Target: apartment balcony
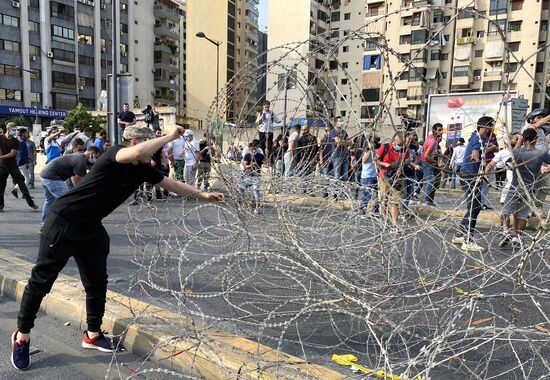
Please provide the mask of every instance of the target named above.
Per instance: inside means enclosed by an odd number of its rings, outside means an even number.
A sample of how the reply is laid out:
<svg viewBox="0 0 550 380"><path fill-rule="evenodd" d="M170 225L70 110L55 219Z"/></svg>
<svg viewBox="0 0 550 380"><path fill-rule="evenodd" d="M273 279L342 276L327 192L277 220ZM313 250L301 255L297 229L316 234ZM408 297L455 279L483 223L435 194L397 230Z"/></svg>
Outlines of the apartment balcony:
<svg viewBox="0 0 550 380"><path fill-rule="evenodd" d="M457 45L471 44L475 43L475 39L473 36L469 36L467 37L457 37L457 42L456 40Z"/></svg>
<svg viewBox="0 0 550 380"><path fill-rule="evenodd" d="M498 69L494 70L488 70L484 72L484 78L496 79L497 78L502 78L503 74L503 70L501 69Z"/></svg>
<svg viewBox="0 0 550 380"><path fill-rule="evenodd" d="M179 16L180 18L179 12L177 9L166 7L168 6L162 5L154 5L154 16L158 18L165 19L169 19L173 21L179 22Z"/></svg>
<svg viewBox="0 0 550 380"><path fill-rule="evenodd" d="M465 86L469 86L470 83L474 81L473 76L470 72L468 75L464 76L453 76L452 79L452 86L459 86L463 87Z"/></svg>
<svg viewBox="0 0 550 380"><path fill-rule="evenodd" d="M507 42L521 42L522 40L522 31L520 30L516 31L508 31L507 36Z"/></svg>
<svg viewBox="0 0 550 380"><path fill-rule="evenodd" d="M155 24L154 31L157 36L170 38L176 40L180 39L179 38L179 34L178 30L174 28L170 28L167 24Z"/></svg>
<svg viewBox="0 0 550 380"><path fill-rule="evenodd" d="M256 14L256 16L259 16L259 12L258 5L256 1L253 1L249 0L247 3L247 9L252 12Z"/></svg>
<svg viewBox="0 0 550 380"><path fill-rule="evenodd" d="M172 89L176 89L177 87L177 79L170 79L162 77L155 77L154 80L154 86L158 88Z"/></svg>
<svg viewBox="0 0 550 380"><path fill-rule="evenodd" d="M179 69L178 65L174 65L170 64L168 60L164 60L164 59L161 61L155 61L154 64L154 68L155 70L159 69L167 71L179 71Z"/></svg>
<svg viewBox="0 0 550 380"><path fill-rule="evenodd" d="M159 43L161 44L155 44L154 47L154 51L157 52L159 51L168 55L172 55L172 50L167 46L163 43Z"/></svg>

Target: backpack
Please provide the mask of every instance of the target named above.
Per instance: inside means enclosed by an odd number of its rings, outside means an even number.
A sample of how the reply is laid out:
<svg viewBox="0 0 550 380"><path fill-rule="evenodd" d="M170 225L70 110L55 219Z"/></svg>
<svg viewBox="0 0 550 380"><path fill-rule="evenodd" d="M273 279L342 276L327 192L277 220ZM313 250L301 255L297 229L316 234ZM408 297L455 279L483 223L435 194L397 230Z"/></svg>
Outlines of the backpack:
<svg viewBox="0 0 550 380"><path fill-rule="evenodd" d="M154 112L151 110L150 112L146 113L144 122L145 121L148 125L149 124L153 123L154 119Z"/></svg>
<svg viewBox="0 0 550 380"><path fill-rule="evenodd" d="M389 143L385 143L384 145L383 143L383 150L382 154L379 159L379 160L381 163L387 154L389 150L389 146L390 147Z"/></svg>

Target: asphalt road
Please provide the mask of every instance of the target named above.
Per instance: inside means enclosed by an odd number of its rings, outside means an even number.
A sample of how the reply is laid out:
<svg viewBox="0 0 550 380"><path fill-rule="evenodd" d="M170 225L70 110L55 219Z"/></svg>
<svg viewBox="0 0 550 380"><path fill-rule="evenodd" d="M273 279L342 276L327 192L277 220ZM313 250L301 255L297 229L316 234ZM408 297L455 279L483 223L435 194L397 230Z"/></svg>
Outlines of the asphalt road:
<svg viewBox="0 0 550 380"><path fill-rule="evenodd" d="M262 215L239 214L230 199L227 208L219 209L175 198L165 202L152 203L158 208L122 205L103 222L111 237L111 252L109 260L110 289L182 313L233 333L239 334L348 374L349 370L330 361L331 354L353 353L361 359L360 363L377 369L385 367L380 360L379 344L372 336L382 337L396 362L407 363L408 357L420 355L424 347L435 343L425 340L431 337L445 337L448 344L433 350L435 362L447 361L431 372L433 378L462 379L475 373L482 378L502 373L501 379L522 378L526 367L530 378L548 375L549 371L541 365L542 358L550 354L538 336L527 333L550 312L548 297L535 297L541 308L537 310L528 296L502 297L473 301L453 295L453 285L458 285L466 291L482 289L485 294L522 293L510 277L517 263L511 259L516 253L513 249L501 250L496 248L497 235L482 229L483 243L490 246L489 253L481 258L464 255L443 242L450 239L456 225L454 221L444 220L429 224L411 222L408 227L397 235L391 235L374 220L350 219L348 212L299 208L264 208ZM0 246L17 252L28 261L34 261L38 248L40 214L27 208L25 202L6 193L6 211L1 215ZM368 299L368 294L354 293L344 280L382 296L379 310L365 324L367 308L359 303ZM530 281L540 286L548 286L548 264L536 258L530 264ZM464 321L478 321L492 317L487 331L469 332ZM507 339L503 343L493 338L495 333L514 328L509 322L514 319L520 332L503 334ZM336 262L339 242L347 242L341 253L347 261L346 265ZM72 259L62 273L78 277L77 269ZM302 225L305 232L284 230L281 219L291 226ZM427 296L425 287L440 285L439 281L450 283ZM31 190L38 206L43 204L42 190ZM455 198L442 198L441 203L458 204ZM425 278L426 283L437 280L435 285L419 284L419 278ZM476 269L484 266L499 269L494 272ZM527 343L511 343L514 339L531 341ZM467 274L462 271L466 264L472 266ZM445 326L457 331L437 331ZM315 252L311 261L304 252ZM550 247L546 239L539 247ZM331 304L322 304L328 299L337 300ZM313 267L313 262L321 264L322 269ZM365 257L365 244L371 257ZM459 360L452 357L463 352ZM307 248L303 253L297 247Z"/></svg>
<svg viewBox="0 0 550 380"><path fill-rule="evenodd" d="M3 341L0 345L0 379L24 379L49 380L53 379L62 380L70 380L79 379L86 380L126 378L134 373L149 369L157 368L146 360L124 351L118 353L114 355L93 350L85 350L80 346L82 339L82 332L71 326L64 326L65 322L40 313L38 322L34 330L30 341L33 348L39 351L31 356L31 367L25 371L20 371L13 368L10 362L11 349L10 338L14 328L19 304L7 297L0 295L0 335ZM148 372L146 379L162 379L161 373Z"/></svg>

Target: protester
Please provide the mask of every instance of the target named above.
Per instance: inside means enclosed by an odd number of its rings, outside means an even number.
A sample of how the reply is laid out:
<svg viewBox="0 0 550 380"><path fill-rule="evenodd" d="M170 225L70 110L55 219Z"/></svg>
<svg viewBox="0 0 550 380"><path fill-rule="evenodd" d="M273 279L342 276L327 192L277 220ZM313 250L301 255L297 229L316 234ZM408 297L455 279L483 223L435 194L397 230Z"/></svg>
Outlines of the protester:
<svg viewBox="0 0 550 380"><path fill-rule="evenodd" d="M380 192L380 197L382 216L387 219L388 210L393 223L393 227L397 227L399 215L399 207L403 199L404 176L403 167L409 164L416 170L420 170L420 166L415 163L410 163L410 152L406 144L405 137L400 133L396 133L390 143L384 144L380 147L376 153L379 166L378 181Z"/></svg>
<svg viewBox="0 0 550 380"><path fill-rule="evenodd" d="M136 117L134 113L130 111L128 103L124 103L123 105L123 109L118 115L118 119L117 117L119 128L119 140L122 139L123 134L126 127L137 124L136 123Z"/></svg>
<svg viewBox="0 0 550 380"><path fill-rule="evenodd" d="M50 208L54 201L64 194L70 189L65 181L70 180L75 187L83 179L87 172L88 168L92 166L96 161L100 154L99 150L96 146L91 146L83 153L75 152L75 153L63 156L47 164L42 170L40 174L41 181L45 196L45 200L42 211L41 220L41 224L43 225L49 212Z"/></svg>
<svg viewBox="0 0 550 380"><path fill-rule="evenodd" d="M107 141L107 130L105 129L101 129L98 136L95 140L93 144L99 149L100 153L104 153L105 149L105 144Z"/></svg>
<svg viewBox="0 0 550 380"><path fill-rule="evenodd" d="M484 181L483 176L486 162L485 157L485 152L495 124L494 118L487 116L483 116L477 122L477 132L472 135L469 140L465 152L464 160L461 169L462 187L466 201L466 212L460 225L460 229L452 239L452 243L457 244L461 244L461 249L467 252L483 252L485 248L476 243L473 238L477 222L478 215L482 209L481 198L481 191Z"/></svg>
<svg viewBox="0 0 550 380"><path fill-rule="evenodd" d="M208 135L205 133L202 138L199 142L199 158L197 174L197 187L201 189L207 190L210 186L209 179L210 181L211 165L212 159L210 151L211 151L211 147L208 141Z"/></svg>
<svg viewBox="0 0 550 380"><path fill-rule="evenodd" d="M17 151L20 143L15 137L17 131L14 123L8 123L7 127L2 125L2 132L0 136L0 212L3 212L4 206L4 194L8 177L10 174L14 182L18 185L23 197L31 209L38 209L38 206L34 202L25 183L25 179L21 173L17 165L16 158Z"/></svg>
<svg viewBox="0 0 550 380"><path fill-rule="evenodd" d="M48 163L54 159L62 155L61 141L63 140L63 130L62 123L54 119L50 124L50 128L44 141L44 145L46 157L46 163Z"/></svg>
<svg viewBox="0 0 550 380"><path fill-rule="evenodd" d="M465 140L463 138L459 138L457 144L454 149L451 157L450 164L450 170L452 171L450 185L452 189L456 189L456 179L460 170L460 168L464 160L464 156L466 148L465 144Z"/></svg>
<svg viewBox="0 0 550 380"><path fill-rule="evenodd" d="M173 154L173 149L172 142L169 142L161 147L154 153L152 158L155 164L155 168L165 177L169 176L170 166L171 163L174 167ZM165 189L161 189L160 185L155 185L155 196L157 200L164 200L169 196L169 192ZM156 138L159 138L163 136L161 130L157 129L154 133Z"/></svg>
<svg viewBox="0 0 550 380"><path fill-rule="evenodd" d="M175 173L175 177L178 181L185 182L184 172L185 170L185 158L184 151L186 140L183 136L181 136L173 141L172 142L172 147L174 166Z"/></svg>
<svg viewBox="0 0 550 380"><path fill-rule="evenodd" d="M200 156L200 148L199 141L193 139L193 132L188 128L183 135L185 140L183 148L183 155L185 163L183 174L184 179L185 183L193 186L195 185L197 169Z"/></svg>
<svg viewBox="0 0 550 380"><path fill-rule="evenodd" d="M522 132L527 129L531 128L535 130L537 134L537 138L536 149L545 152L549 150L547 136L550 131L550 112L546 109L538 108L533 110L527 115L526 119L526 123L520 132ZM524 137L520 136L515 147L520 148L523 142L523 138Z"/></svg>
<svg viewBox="0 0 550 380"><path fill-rule="evenodd" d="M308 176L313 174L317 166L318 152L318 147L317 138L310 133L310 129L308 125L303 125L301 128L301 133L296 145L294 159L296 170L296 174L302 176Z"/></svg>
<svg viewBox="0 0 550 380"><path fill-rule="evenodd" d="M349 168L349 149L351 142L348 134L345 130L343 121L340 117L336 117L334 123L336 131L334 141L335 146L332 157L333 174L334 178L343 181L347 181L347 177Z"/></svg>
<svg viewBox="0 0 550 380"><path fill-rule="evenodd" d="M260 191L261 166L264 161L265 156L259 147L259 140L253 140L248 147L249 148L248 152L244 154L241 165L242 167L242 185L239 190L239 196L242 198L246 189L251 188L254 196L255 204L254 213L259 214L261 196Z"/></svg>
<svg viewBox="0 0 550 380"><path fill-rule="evenodd" d="M360 206L360 214L362 218L366 217L368 203L372 200L374 202L371 213L371 216L376 217L380 216L379 210L377 174L373 149L376 147L370 142L364 149L361 159L361 178L362 194Z"/></svg>
<svg viewBox="0 0 550 380"><path fill-rule="evenodd" d="M153 131L157 130L156 129L154 125L155 114L151 105L149 103L143 111L142 109L142 112L144 116L144 123Z"/></svg>
<svg viewBox="0 0 550 380"><path fill-rule="evenodd" d="M320 155L319 159L320 173L324 175L332 175L333 167L332 157L335 147L334 139L337 133L336 127L330 123L326 123L325 133L320 143Z"/></svg>
<svg viewBox="0 0 550 380"><path fill-rule="evenodd" d="M498 246L503 247L511 241L513 246L522 247L521 234L526 228L528 219L532 212L530 205L535 198L542 177L541 170L543 164L550 164L550 151L544 152L536 148L538 140L538 134L535 128L526 128L522 134L523 147L514 150L512 153L515 166L511 187L505 200L502 212L505 230L505 236ZM514 222L511 226L511 216L514 215Z"/></svg>
<svg viewBox="0 0 550 380"><path fill-rule="evenodd" d="M296 162L294 156L297 143L300 137L301 125L298 123L294 125L291 135L288 139L288 146L287 150L284 155L285 176L289 176L294 174L295 170L295 166Z"/></svg>
<svg viewBox="0 0 550 380"><path fill-rule="evenodd" d="M259 133L260 147L265 154L268 160L272 152L273 146L273 137L274 123L279 123L283 121L270 110L270 102L266 100L263 104L263 108L262 112L259 112L256 119L256 122L259 126Z"/></svg>
<svg viewBox="0 0 550 380"><path fill-rule="evenodd" d="M87 325L82 344L84 348L94 349L105 352L113 352L114 348L111 341L102 333L101 326L105 308L107 284L107 258L109 251L109 237L100 221L107 216L130 196L141 183L150 182L182 196L190 196L207 201L223 201L223 194L207 193L164 176L149 165L153 154L160 148L183 133L182 128L175 128L170 135L147 141L152 133L148 127L130 126L124 130L123 144L112 148L99 158L91 170L74 190L66 193L55 201L51 208L42 230L37 262L32 270L31 277L24 290L16 329L11 337L12 351L11 361L15 368L23 370L30 366L30 333L43 298L51 289L56 278L71 256L75 258L86 293Z"/></svg>
<svg viewBox="0 0 550 380"><path fill-rule="evenodd" d="M29 155L27 146L26 142L28 129L24 127L18 127L17 130L17 137L16 137L19 142L19 147L16 154L16 162L22 175L24 176L26 185L29 189ZM13 182L14 186L11 192L14 197L18 199L18 186L14 179Z"/></svg>
<svg viewBox="0 0 550 380"><path fill-rule="evenodd" d="M29 180L28 189L35 189L35 168L37 161L37 148L35 143L31 137L29 132L27 129L25 142L27 146L28 155L29 163L28 162L29 168L29 177L28 182Z"/></svg>
<svg viewBox="0 0 550 380"><path fill-rule="evenodd" d="M64 155L73 153L75 151L74 146L74 140L77 138L81 140L84 143L84 147L86 150L89 146L94 145L93 136L94 133L92 127L86 127L83 132L81 130L79 126L74 127L75 130L63 139L60 144L61 147L64 151Z"/></svg>
<svg viewBox="0 0 550 380"><path fill-rule="evenodd" d="M504 173L505 184L500 186L501 189L500 204L503 205L512 183L513 176L512 169L512 147L516 146L517 141L521 133L517 132L511 136L510 142L504 141L505 148L496 153L493 158L488 164L485 173L487 177L494 166L496 169L495 176L500 173Z"/></svg>
<svg viewBox="0 0 550 380"><path fill-rule="evenodd" d="M430 134L424 143L420 159L421 166L423 171L424 185L424 193L423 204L430 206L435 206L434 202L436 190L436 180L441 168L443 165L441 157L437 155L438 150L439 140L442 136L443 132L443 127L441 123L437 123L432 126L432 134Z"/></svg>

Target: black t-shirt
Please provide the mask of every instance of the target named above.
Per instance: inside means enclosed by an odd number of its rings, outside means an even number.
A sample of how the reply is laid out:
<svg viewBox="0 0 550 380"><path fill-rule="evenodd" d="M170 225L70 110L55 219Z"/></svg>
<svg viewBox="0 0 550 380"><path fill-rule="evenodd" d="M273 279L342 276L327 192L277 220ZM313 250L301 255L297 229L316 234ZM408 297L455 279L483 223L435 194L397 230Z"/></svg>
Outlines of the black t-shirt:
<svg viewBox="0 0 550 380"><path fill-rule="evenodd" d="M133 122L135 119L135 115L134 113L130 111L126 112L123 111L119 113L118 117L121 121L128 122ZM120 124L120 126L124 128L125 126L124 124Z"/></svg>
<svg viewBox="0 0 550 380"><path fill-rule="evenodd" d="M3 134L0 138L0 155L4 155L8 154L13 150L18 150L20 143L17 138L13 137L11 139L7 139ZM17 165L16 160L16 155L14 157L7 159L0 160L0 165L8 166L13 165Z"/></svg>
<svg viewBox="0 0 550 380"><path fill-rule="evenodd" d="M211 156L208 149L206 149L203 153L203 149L207 148L208 147L208 143L205 141L200 141L199 146L199 151L201 152L201 156L200 161L203 162L211 162Z"/></svg>
<svg viewBox="0 0 550 380"><path fill-rule="evenodd" d="M73 153L56 158L47 164L42 170L40 174L41 178L52 180L59 180L64 181L71 177L76 175L82 177L86 176L87 166L87 159L85 158L83 153Z"/></svg>
<svg viewBox="0 0 550 380"><path fill-rule="evenodd" d="M66 193L55 201L51 210L66 219L74 223L97 223L108 215L128 198L142 183L147 182L157 184L163 180L164 176L151 166L144 164L122 164L116 162L116 154L124 146L120 145L107 150L96 162L91 170L74 189Z"/></svg>

